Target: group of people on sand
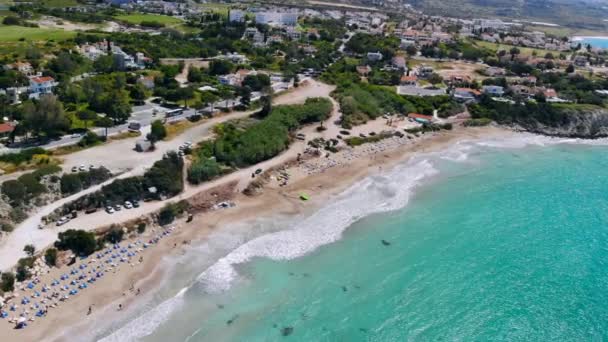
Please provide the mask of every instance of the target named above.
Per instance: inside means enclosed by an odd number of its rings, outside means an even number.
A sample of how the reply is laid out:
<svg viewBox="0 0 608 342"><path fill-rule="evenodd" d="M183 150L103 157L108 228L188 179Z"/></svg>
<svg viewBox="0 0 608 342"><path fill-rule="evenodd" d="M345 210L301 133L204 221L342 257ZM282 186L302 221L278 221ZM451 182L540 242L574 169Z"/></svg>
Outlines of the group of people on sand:
<svg viewBox="0 0 608 342"><path fill-rule="evenodd" d="M57 279L53 279L50 284L42 283L41 278L35 278L14 292L5 303L0 303L0 319L4 319L11 324L15 324L16 329L26 328L29 322L33 322L38 318L46 317L49 309L56 308L62 303L77 295L111 272L116 274L122 265L127 264L132 267L143 262L142 254L144 250L157 244L163 238L171 234L175 228L171 227L164 229L146 242L140 240L130 243L118 243L104 249L88 257L82 258L78 265L73 265L69 272L63 274ZM88 309L87 315L92 314L92 304ZM136 289L138 295L141 289Z"/></svg>

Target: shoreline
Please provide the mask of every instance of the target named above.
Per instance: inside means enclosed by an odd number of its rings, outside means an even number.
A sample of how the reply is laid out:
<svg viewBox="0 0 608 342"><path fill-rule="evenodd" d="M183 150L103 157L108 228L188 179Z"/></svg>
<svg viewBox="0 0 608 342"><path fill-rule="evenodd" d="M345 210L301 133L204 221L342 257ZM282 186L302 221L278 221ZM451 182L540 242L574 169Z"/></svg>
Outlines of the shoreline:
<svg viewBox="0 0 608 342"><path fill-rule="evenodd" d="M2 335L10 338L25 340L73 340L74 332L83 329L90 329L108 321L107 316L112 314L113 321L124 319L133 314L131 307L135 308L140 307L145 297L149 296L163 284L168 274L170 258L188 251L190 244L197 245L205 242L214 231L218 231L220 226L251 221L252 218L280 215L292 216L318 210L332 198L365 177L383 168L390 168L409 159L416 154L439 151L456 142L512 134L511 131L493 127L477 128L464 128L458 127L451 131L443 131L439 133L429 133L406 144L397 146L393 149L350 160L345 160L343 164L329 167L316 173L294 172L294 178L285 188L271 182L263 187L263 193L257 196L249 197L239 193L233 198L238 207L223 210L219 210L196 215L192 222L186 224L181 220L175 223L176 230L152 249L153 253L145 251L144 260L140 265L132 266L133 270L115 273L112 277L105 277L81 295L69 300L70 310L62 310L62 315L58 315L53 312L24 330L5 329L13 326L6 324L0 324ZM315 197L306 203L298 199L298 194L303 191L313 192ZM127 309L116 315L116 305L119 301ZM87 310L91 304L95 308L92 315L86 316ZM66 267L52 270L58 274L66 271ZM140 296L134 295L130 288L141 290ZM59 330L58 325L67 327Z"/></svg>

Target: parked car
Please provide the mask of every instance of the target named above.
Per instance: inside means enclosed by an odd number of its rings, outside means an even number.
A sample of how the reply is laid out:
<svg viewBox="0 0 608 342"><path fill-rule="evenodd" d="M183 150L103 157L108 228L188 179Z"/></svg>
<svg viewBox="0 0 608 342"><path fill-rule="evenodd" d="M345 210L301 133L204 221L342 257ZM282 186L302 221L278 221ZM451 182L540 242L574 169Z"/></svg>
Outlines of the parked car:
<svg viewBox="0 0 608 342"><path fill-rule="evenodd" d="M138 201L134 200L133 199L132 204L134 208L138 208L140 205Z"/></svg>
<svg viewBox="0 0 608 342"><path fill-rule="evenodd" d="M113 207L111 206L107 206L106 208L106 212L109 214L113 214L115 211Z"/></svg>
<svg viewBox="0 0 608 342"><path fill-rule="evenodd" d="M83 172L87 170L86 169L85 165L80 165L79 170L79 171Z"/></svg>
<svg viewBox="0 0 608 342"><path fill-rule="evenodd" d="M78 170L79 169L75 166L73 167L72 167L71 171L73 172L77 172Z"/></svg>
<svg viewBox="0 0 608 342"><path fill-rule="evenodd" d="M90 166L89 164L89 171L95 169L95 166L91 164Z"/></svg>
<svg viewBox="0 0 608 342"><path fill-rule="evenodd" d="M93 213L97 211L97 208L95 207L90 207L86 209L85 210L85 214L89 214Z"/></svg>
<svg viewBox="0 0 608 342"><path fill-rule="evenodd" d="M297 139L300 140L305 140L306 138L306 136L302 133L298 133L296 136Z"/></svg>
<svg viewBox="0 0 608 342"><path fill-rule="evenodd" d="M129 201L125 201L124 205L125 209L132 209L133 207L132 203Z"/></svg>
<svg viewBox="0 0 608 342"><path fill-rule="evenodd" d="M64 216L60 218L56 223L57 226L61 226L65 224L70 221L70 218L66 216Z"/></svg>
<svg viewBox="0 0 608 342"><path fill-rule="evenodd" d="M114 207L115 211L120 211L122 210L122 206L120 204L116 204Z"/></svg>

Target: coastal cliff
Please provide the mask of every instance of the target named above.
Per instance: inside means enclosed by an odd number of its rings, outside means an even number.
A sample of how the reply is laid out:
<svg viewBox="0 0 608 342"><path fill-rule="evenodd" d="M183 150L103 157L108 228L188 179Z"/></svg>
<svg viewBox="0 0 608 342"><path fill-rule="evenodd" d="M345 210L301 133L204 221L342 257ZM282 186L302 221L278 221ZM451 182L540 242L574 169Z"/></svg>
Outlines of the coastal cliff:
<svg viewBox="0 0 608 342"><path fill-rule="evenodd" d="M517 129L523 130L534 133L550 136L575 138L592 139L608 137L608 109L596 107L587 109L575 108L560 108L557 117L548 118L538 117L517 120L517 123L513 126Z"/></svg>

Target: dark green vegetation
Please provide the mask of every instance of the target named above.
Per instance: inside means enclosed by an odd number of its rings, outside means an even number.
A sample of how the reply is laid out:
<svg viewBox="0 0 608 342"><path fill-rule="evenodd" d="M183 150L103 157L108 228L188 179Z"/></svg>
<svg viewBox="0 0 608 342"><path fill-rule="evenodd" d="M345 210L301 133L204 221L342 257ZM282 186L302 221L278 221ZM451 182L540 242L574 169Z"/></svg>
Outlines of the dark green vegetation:
<svg viewBox="0 0 608 342"><path fill-rule="evenodd" d="M144 175L126 178L118 179L107 185L103 186L101 190L87 195L67 204L60 211L61 216L75 210L83 210L89 208L99 208L106 205L121 204L126 200L159 199L162 197L172 197L180 193L183 189L183 180L182 176L183 168L183 160L174 152L168 152L164 158L156 162Z"/></svg>
<svg viewBox="0 0 608 342"><path fill-rule="evenodd" d="M1 193L7 198L9 203L15 208L20 208L20 206L30 204L34 199L47 192L47 188L40 182L43 177L61 171L60 167L53 165L48 165L34 172L24 174L14 180L5 181L1 186Z"/></svg>
<svg viewBox="0 0 608 342"><path fill-rule="evenodd" d="M75 230L71 229L64 232L59 233L58 239L54 244L57 249L62 250L68 250L72 251L75 255L80 256L87 256L93 253L97 248L97 242L94 234L93 233L80 230Z"/></svg>
<svg viewBox="0 0 608 342"><path fill-rule="evenodd" d="M448 96L421 97L407 96L402 96L395 93L394 89L381 86L377 86L361 83L352 83L348 85L340 85L335 91L333 95L340 103L342 114L342 125L347 128L356 125L364 123L369 120L377 118L387 113L394 114L406 114L414 112L428 115L432 115L434 110L438 110L440 116L445 117L459 113L463 111L463 106L457 103Z"/></svg>
<svg viewBox="0 0 608 342"><path fill-rule="evenodd" d="M185 201L181 201L176 203L169 203L164 206L159 212L157 220L160 225L166 225L172 223L175 219L177 217L185 212L189 208L189 204Z"/></svg>
<svg viewBox="0 0 608 342"><path fill-rule="evenodd" d="M64 174L60 179L60 187L62 195L66 196L72 194L79 192L92 186L103 182L110 178L112 175L109 170L103 167L95 168L88 171L68 174Z"/></svg>
<svg viewBox="0 0 608 342"><path fill-rule="evenodd" d="M288 134L302 125L322 121L328 117L332 109L332 104L328 99L318 98L310 98L302 105L275 106L268 115L262 121L243 130L238 129L232 125L227 125L222 134L213 144L213 155L217 161L232 166L241 167L255 164L275 156L287 148L290 138Z"/></svg>

